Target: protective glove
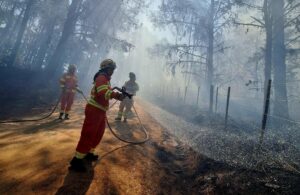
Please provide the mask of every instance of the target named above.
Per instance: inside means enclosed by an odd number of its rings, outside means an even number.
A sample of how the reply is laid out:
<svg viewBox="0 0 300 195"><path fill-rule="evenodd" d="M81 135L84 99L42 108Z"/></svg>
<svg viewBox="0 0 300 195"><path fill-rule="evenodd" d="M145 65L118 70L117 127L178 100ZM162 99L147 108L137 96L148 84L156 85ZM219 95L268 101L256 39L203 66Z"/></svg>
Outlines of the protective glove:
<svg viewBox="0 0 300 195"><path fill-rule="evenodd" d="M81 88L76 88L76 91L79 93L84 93L79 89Z"/></svg>
<svg viewBox="0 0 300 195"><path fill-rule="evenodd" d="M115 97L116 100L122 101L125 97L122 93L117 93Z"/></svg>

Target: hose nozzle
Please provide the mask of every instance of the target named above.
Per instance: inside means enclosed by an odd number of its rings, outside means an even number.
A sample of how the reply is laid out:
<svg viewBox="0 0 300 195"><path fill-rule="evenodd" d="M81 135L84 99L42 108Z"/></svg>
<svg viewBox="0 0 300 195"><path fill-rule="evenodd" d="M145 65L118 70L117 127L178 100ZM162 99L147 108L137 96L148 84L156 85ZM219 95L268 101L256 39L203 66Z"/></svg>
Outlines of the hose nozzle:
<svg viewBox="0 0 300 195"><path fill-rule="evenodd" d="M121 88L117 87L113 87L112 91L113 90L117 90L122 93L122 94L130 99L132 99L132 97L133 95L128 93L127 91L126 93L126 88L124 87Z"/></svg>

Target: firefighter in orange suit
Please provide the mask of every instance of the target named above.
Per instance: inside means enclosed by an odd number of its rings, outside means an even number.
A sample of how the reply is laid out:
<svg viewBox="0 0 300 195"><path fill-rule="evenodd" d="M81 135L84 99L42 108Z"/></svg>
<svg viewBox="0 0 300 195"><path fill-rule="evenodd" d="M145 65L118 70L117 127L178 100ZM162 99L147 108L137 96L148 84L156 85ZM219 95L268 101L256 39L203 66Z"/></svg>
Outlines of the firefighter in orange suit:
<svg viewBox="0 0 300 195"><path fill-rule="evenodd" d="M85 168L83 159L90 161L95 161L98 159L98 155L94 154L95 148L99 144L101 140L105 130L106 116L106 112L109 108L109 100L113 98L122 101L125 97L120 93L112 91L110 84L110 80L113 73L116 67L116 63L111 59L107 59L102 61L100 65L100 69L94 77L94 85L91 91L91 96L86 106L85 111L85 118L82 129L80 139L77 146L75 155L69 164L72 166L68 169L82 172L86 171L86 166Z"/></svg>
<svg viewBox="0 0 300 195"><path fill-rule="evenodd" d="M64 74L63 75L60 80L60 84L62 89L61 104L59 119L63 119L62 118L65 113L65 115L64 119L69 119L69 111L70 111L74 100L75 92L77 91L81 92L80 91L77 84L78 81L77 78L75 74L76 70L76 66L74 64L70 64L68 68L68 72Z"/></svg>

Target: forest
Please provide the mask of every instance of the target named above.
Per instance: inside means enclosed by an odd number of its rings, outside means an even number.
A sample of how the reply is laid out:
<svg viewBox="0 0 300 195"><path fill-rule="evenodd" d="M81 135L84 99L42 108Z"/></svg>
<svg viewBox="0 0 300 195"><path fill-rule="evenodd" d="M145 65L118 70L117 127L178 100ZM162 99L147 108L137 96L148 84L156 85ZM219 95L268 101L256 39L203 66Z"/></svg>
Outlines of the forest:
<svg viewBox="0 0 300 195"><path fill-rule="evenodd" d="M0 0L0 174L0 194L300 194L300 0ZM85 134L85 129L98 129L103 116L103 133L93 155L97 160L88 161L85 156L81 160L78 148ZM73 156L87 168L86 173L72 171ZM88 110L91 105L101 108L104 114L93 120ZM98 78L105 73L109 87L99 84ZM101 90L109 90L103 97L108 105L107 110L102 107ZM128 85L136 79L136 88ZM111 76L107 67L113 66L113 72ZM88 134L87 139L98 136ZM72 89L67 87L76 82ZM71 107L63 108L64 103ZM74 80L67 83L74 76Z"/></svg>

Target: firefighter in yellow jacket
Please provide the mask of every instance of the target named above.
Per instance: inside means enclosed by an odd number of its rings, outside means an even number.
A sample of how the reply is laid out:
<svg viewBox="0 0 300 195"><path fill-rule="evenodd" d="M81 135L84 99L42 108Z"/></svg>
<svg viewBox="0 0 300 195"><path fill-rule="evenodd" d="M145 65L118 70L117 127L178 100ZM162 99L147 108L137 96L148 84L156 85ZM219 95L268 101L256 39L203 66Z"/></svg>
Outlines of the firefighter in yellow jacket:
<svg viewBox="0 0 300 195"><path fill-rule="evenodd" d="M118 121L122 120L122 115L124 118L124 122L127 122L127 118L129 113L130 112L132 107L134 103L133 96L131 99L127 97L125 97L121 102L119 108L118 116L114 119ZM129 94L136 95L136 93L139 89L139 87L137 83L136 82L136 75L132 72L130 72L129 75L129 80L125 82L124 86L126 90ZM125 112L124 110L125 107Z"/></svg>

